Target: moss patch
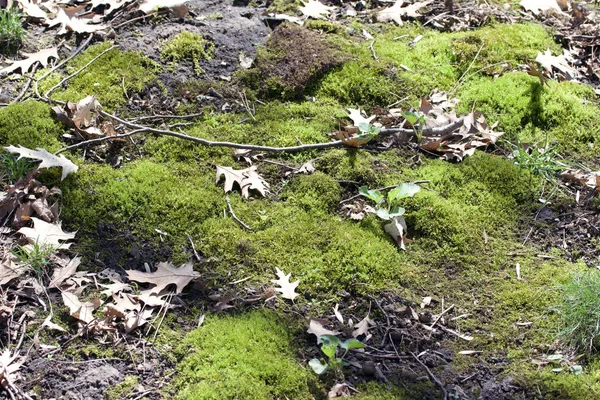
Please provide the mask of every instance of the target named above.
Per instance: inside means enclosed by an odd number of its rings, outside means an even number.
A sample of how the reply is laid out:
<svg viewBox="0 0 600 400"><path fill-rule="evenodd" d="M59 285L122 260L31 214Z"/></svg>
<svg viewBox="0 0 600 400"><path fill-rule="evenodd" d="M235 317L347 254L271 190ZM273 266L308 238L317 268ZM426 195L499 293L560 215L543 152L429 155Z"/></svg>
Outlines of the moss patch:
<svg viewBox="0 0 600 400"><path fill-rule="evenodd" d="M29 101L22 103L16 103L4 108L0 108L0 144L3 146L14 145L20 145L33 149L39 147L43 148L51 152L57 150L61 147L58 139L64 130L60 124L53 118L51 110L49 106L43 103L34 101Z"/></svg>
<svg viewBox="0 0 600 400"><path fill-rule="evenodd" d="M69 81L66 90L58 89L52 93L51 97L58 100L76 102L88 95L94 95L106 110L113 110L124 105L127 100L123 90L130 94L142 91L147 85L155 80L157 75L160 70L160 66L138 52L114 50L108 52ZM67 64L66 69L67 74L74 73L112 45L109 41L101 44L91 46L85 51ZM45 92L62 78L57 74L40 83L40 92Z"/></svg>
<svg viewBox="0 0 600 400"><path fill-rule="evenodd" d="M276 398L312 399L311 388L316 380L313 374L296 362L289 325L275 313L267 311L258 311L234 317L208 317L202 327L187 335L182 344L187 355L179 365L175 383L178 399L246 399L269 400Z"/></svg>
<svg viewBox="0 0 600 400"><path fill-rule="evenodd" d="M306 87L313 81L333 67L342 63L348 56L322 36L314 32L290 23L284 23L277 27L267 42L264 48L257 51L253 68L240 75L241 80L253 88L259 89L262 94L270 97L297 98L302 96Z"/></svg>
<svg viewBox="0 0 600 400"><path fill-rule="evenodd" d="M209 60L213 58L214 54L214 43L204 39L201 35L192 33L187 31L183 31L178 34L172 39L165 44L161 50L161 58L171 61L175 66L180 62L185 60L193 62L195 72L197 76L201 75L203 71L199 64L199 60Z"/></svg>

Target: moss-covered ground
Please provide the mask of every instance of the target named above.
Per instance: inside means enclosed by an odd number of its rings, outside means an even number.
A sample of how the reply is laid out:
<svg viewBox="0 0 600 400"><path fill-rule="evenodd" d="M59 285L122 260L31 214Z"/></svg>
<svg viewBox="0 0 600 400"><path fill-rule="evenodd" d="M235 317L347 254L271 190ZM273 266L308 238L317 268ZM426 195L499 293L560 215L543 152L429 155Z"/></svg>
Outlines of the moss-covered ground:
<svg viewBox="0 0 600 400"><path fill-rule="evenodd" d="M131 157L118 168L84 159L82 151L70 153L81 169L59 185L63 192L62 219L70 231L78 230L77 249L90 266L96 254L103 254L110 239L129 252L131 245L99 234L101 225L129 234L150 246L167 246L175 263L191 258L188 234L206 261L198 266L205 287L217 290L239 279L252 288L269 285L276 267L300 280L296 305L305 317L327 315L346 292L359 299L391 292L417 304L427 295L455 305L455 313L470 315L454 322L453 330L474 336L473 342L447 338L442 345L454 352L477 349L478 355L456 355L450 366L454 374L467 376L482 364L501 377L512 376L528 393L539 392L545 398L594 398L600 390L598 360L588 359L582 375L551 371L551 367L531 363L550 353L559 327L555 306L561 299L556 287L570 279L570 274L587 268L583 262L563 261L560 248L541 259L535 243L522 244L532 217L538 210L543 181L499 154L478 152L461 163L448 163L393 148L383 151L340 149L267 156L277 164L257 161L258 171L272 185L269 196L243 199L238 192L228 193L237 217L253 228L246 231L229 214L221 185L215 185L215 165L245 168L230 149L204 147L170 137L150 135L127 154ZM235 79L257 103L252 119L243 111L220 113L209 110L183 129L190 135L215 140L277 146L330 141L327 134L337 128L346 107L382 108L397 102L406 109L435 89L452 92L460 101L459 112L476 108L492 122L497 120L507 139L531 142L557 142L560 153L569 160L596 164L600 134L600 108L593 90L581 84L553 81L547 86L523 72L509 72L546 49L561 50L546 29L533 23L491 24L468 32L442 33L413 24L363 26L357 22L347 27L359 32L365 26L374 34L376 61L368 43L346 29L335 29L316 22L298 30L319 49L334 49L342 63L320 58L304 69L282 74L277 63L290 63L276 37L257 53L256 69L241 73ZM174 332L171 345L177 370L169 390L181 399L297 399L324 398L328 381L315 376L299 355L308 341L305 322L294 313L240 308L232 313L208 314L203 325L186 335ZM153 83L162 67L141 54L114 49L54 94L55 99L76 101L91 93L108 109L126 112L127 96ZM425 181L419 194L404 202L411 243L401 252L373 215L356 222L340 212L340 201L358 193L358 186L383 187L410 181ZM0 109L0 143L59 150L64 130L54 119L47 104L31 101ZM386 385L373 382L359 385L358 399L410 399L436 392L433 385L394 381ZM67 73L75 71L111 44L94 45L67 65ZM312 159L317 172L310 175L286 175L286 165L296 167ZM138 382L130 376L109 395L118 398ZM251 79L270 67L275 78L257 83ZM39 85L43 92L61 79L58 73ZM204 41L189 51L208 56ZM281 35L287 47L301 45L287 35ZM163 54L176 62L180 59L167 49ZM514 273L518 263L522 280ZM420 34L424 39L410 44ZM493 365L501 359L502 368Z"/></svg>

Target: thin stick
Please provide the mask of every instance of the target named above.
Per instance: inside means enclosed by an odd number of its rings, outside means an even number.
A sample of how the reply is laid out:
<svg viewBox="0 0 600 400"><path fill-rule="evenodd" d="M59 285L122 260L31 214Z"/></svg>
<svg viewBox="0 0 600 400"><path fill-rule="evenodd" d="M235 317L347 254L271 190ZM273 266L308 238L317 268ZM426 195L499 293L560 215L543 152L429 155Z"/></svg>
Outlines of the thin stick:
<svg viewBox="0 0 600 400"><path fill-rule="evenodd" d="M462 75L457 82L455 86L451 91L450 93L455 93L455 92L462 83L464 78L470 70L475 62L484 46L484 44L482 44L478 50L478 51L467 69Z"/></svg>
<svg viewBox="0 0 600 400"><path fill-rule="evenodd" d="M109 48L103 51L91 60L81 68L72 74L66 77L57 84L51 88L45 93L44 97L49 99L50 94L69 80L79 74L105 54L110 51L118 47L117 45L114 45Z"/></svg>
<svg viewBox="0 0 600 400"><path fill-rule="evenodd" d="M161 129L157 129L133 123L125 120L100 110L99 114L111 119L131 128L136 128L136 133L147 132L162 135L176 137L182 139L191 141L209 147L225 147L275 153L287 153L318 149L322 149L338 147L345 145L345 141L339 140L330 142L309 144L286 147L276 147L236 143L230 142L218 142L192 136L182 133ZM463 116L454 122L447 125L423 130L423 135L442 135L456 129L462 125L464 121ZM93 143L129 136L135 133L130 132L131 133L94 139L76 144L60 150L55 155L70 149L80 147ZM399 128L381 129L378 135L384 136L398 133L409 134L414 134L413 129ZM51 101L61 103L55 100Z"/></svg>
<svg viewBox="0 0 600 400"><path fill-rule="evenodd" d="M386 330L383 336L380 346L382 349L385 345L389 331L391 330L391 327L389 315L388 315L380 304L378 300L373 297L369 295L368 297L374 302L386 318Z"/></svg>
<svg viewBox="0 0 600 400"><path fill-rule="evenodd" d="M374 40L370 43L369 48L371 50L373 58L377 61L379 59L373 47L376 41Z"/></svg>
<svg viewBox="0 0 600 400"><path fill-rule="evenodd" d="M22 90L19 94L15 99L13 99L12 103L16 103L20 101L26 93L30 87L36 70L39 65L39 62L37 62L33 65L30 77L26 77L27 81L24 86Z"/></svg>
<svg viewBox="0 0 600 400"><path fill-rule="evenodd" d="M107 136L99 138L92 139L74 144L75 145L68 146L55 152L54 154L57 155L63 152L88 145L90 144L99 143L111 140L129 137L139 133L146 131L138 129L133 131L123 134L112 136Z"/></svg>
<svg viewBox="0 0 600 400"><path fill-rule="evenodd" d="M453 303L450 307L445 310L442 310L442 312L434 321L430 326L429 328L432 329L442 317L445 314L454 308L455 305Z"/></svg>
<svg viewBox="0 0 600 400"><path fill-rule="evenodd" d="M428 375L433 382L440 388L443 393L444 397L444 400L448 400L448 394L443 384L431 371L413 352L409 352L412 357L425 369Z"/></svg>
<svg viewBox="0 0 600 400"><path fill-rule="evenodd" d="M239 223L242 227L248 230L252 230L252 228L250 227L242 221L236 216L230 203L230 200L228 196L226 196L226 200L229 210L230 213L234 220Z"/></svg>

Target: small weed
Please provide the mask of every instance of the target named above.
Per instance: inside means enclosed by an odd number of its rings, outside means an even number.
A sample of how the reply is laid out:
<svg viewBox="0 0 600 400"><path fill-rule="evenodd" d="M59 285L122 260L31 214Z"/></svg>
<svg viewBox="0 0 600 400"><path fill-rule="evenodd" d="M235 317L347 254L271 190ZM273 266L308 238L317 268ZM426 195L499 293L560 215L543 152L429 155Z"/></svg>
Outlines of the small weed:
<svg viewBox="0 0 600 400"><path fill-rule="evenodd" d="M4 53L7 52L14 52L24 37L24 32L21 23L21 15L14 7L9 9L0 9L0 52Z"/></svg>
<svg viewBox="0 0 600 400"><path fill-rule="evenodd" d="M12 250L11 253L18 259L18 263L29 266L40 278L46 274L48 265L50 265L49 256L54 253L56 249L52 246L38 243L37 240L35 243L29 246L23 246L19 245L16 250Z"/></svg>
<svg viewBox="0 0 600 400"><path fill-rule="evenodd" d="M600 271L593 270L583 273L580 272L573 275L571 280L567 283L560 286L560 289L564 297L561 303L558 307L558 311L562 322L562 328L558 334L564 343L580 351L592 352L600 348L599 337L600 339Z"/></svg>
<svg viewBox="0 0 600 400"><path fill-rule="evenodd" d="M29 159L23 158L19 159L17 155L6 153L0 153L0 180L8 183L13 184L29 172L35 168L35 163Z"/></svg>
<svg viewBox="0 0 600 400"><path fill-rule="evenodd" d="M418 143L420 143L422 139L422 134L424 126L424 122L428 119L425 114L419 111L414 112L403 112L402 115L411 126L415 134Z"/></svg>
<svg viewBox="0 0 600 400"><path fill-rule="evenodd" d="M548 143L543 147L538 147L536 144L527 146L519 142L515 145L507 142L513 149L512 154L514 161L520 168L528 170L535 175L540 176L550 182L556 182L556 174L561 171L565 170L567 167L564 162L559 162L559 156L556 150L557 145L556 143L549 145Z"/></svg>
<svg viewBox="0 0 600 400"><path fill-rule="evenodd" d="M420 191L420 187L413 183L403 183L388 192L387 199L378 189L370 190L365 186L359 188L359 192L361 195L370 199L376 203L375 208L377 216L385 221L402 216L406 210L397 203L402 199L408 197L412 197Z"/></svg>
<svg viewBox="0 0 600 400"><path fill-rule="evenodd" d="M364 344L356 339L349 339L343 342L338 337L331 335L323 335L319 337L322 343L321 349L327 358L326 362L315 358L315 359L310 360L309 364L315 373L320 375L325 373L327 370L331 369L339 372L341 368L349 364L344 359L350 349L356 349L365 348ZM343 349L344 351L341 357L337 357L338 349Z"/></svg>

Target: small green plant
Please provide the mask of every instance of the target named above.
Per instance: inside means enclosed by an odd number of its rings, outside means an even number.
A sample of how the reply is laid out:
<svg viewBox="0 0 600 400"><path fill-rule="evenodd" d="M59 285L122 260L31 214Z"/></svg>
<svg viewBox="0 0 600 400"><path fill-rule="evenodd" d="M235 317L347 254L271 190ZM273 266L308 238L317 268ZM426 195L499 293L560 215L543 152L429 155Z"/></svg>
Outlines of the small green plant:
<svg viewBox="0 0 600 400"><path fill-rule="evenodd" d="M214 54L214 42L204 39L201 35L185 31L178 34L171 40L164 45L161 51L161 58L166 59L171 61L171 67L175 68L180 61L188 60L193 62L195 72L198 77L204 72L199 64L199 60L209 60L213 58Z"/></svg>
<svg viewBox="0 0 600 400"><path fill-rule="evenodd" d="M319 338L322 343L321 350L328 359L325 361L315 358L310 360L309 364L315 373L319 375L323 374L330 369L337 371L341 370L341 368L348 365L348 364L344 359L350 349L354 349L365 348L364 344L356 339L348 339L342 342L338 337L331 335L322 335ZM337 356L341 350L344 350L340 357Z"/></svg>
<svg viewBox="0 0 600 400"><path fill-rule="evenodd" d="M0 52L14 52L18 47L24 36L24 32L21 23L21 15L14 7L9 9L0 9Z"/></svg>
<svg viewBox="0 0 600 400"><path fill-rule="evenodd" d="M47 272L47 268L50 264L48 257L57 250L52 245L41 244L36 241L34 244L25 246L18 245L16 250L12 250L11 252L17 259L19 264L26 265L29 267L40 277L44 276Z"/></svg>
<svg viewBox="0 0 600 400"><path fill-rule="evenodd" d="M418 111L410 112L402 112L402 116L409 122L415 134L418 143L420 143L422 139L422 134L424 126L424 122L427 118L424 113Z"/></svg>
<svg viewBox="0 0 600 400"><path fill-rule="evenodd" d="M584 351L589 353L600 350L600 271L596 270L574 273L570 281L560 286L559 289L563 297L557 309L561 322L561 327L558 336L565 344L579 351Z"/></svg>
<svg viewBox="0 0 600 400"><path fill-rule="evenodd" d="M401 199L408 197L412 197L420 191L420 187L413 183L403 183L389 191L386 198L380 190L376 189L371 190L364 186L359 188L359 194L375 202L376 215L383 220L387 221L401 216L405 213L405 209L398 204Z"/></svg>
<svg viewBox="0 0 600 400"><path fill-rule="evenodd" d="M557 144L547 144L541 148L534 144L529 146L525 146L520 142L514 144L506 142L513 149L512 154L514 161L520 168L528 170L535 175L540 176L550 182L556 182L556 174L568 168L564 163L559 161L559 156L556 150Z"/></svg>
<svg viewBox="0 0 600 400"><path fill-rule="evenodd" d="M358 127L360 132L360 134L357 138L360 143L367 143L379 134L382 127L371 124L367 122L361 122Z"/></svg>
<svg viewBox="0 0 600 400"><path fill-rule="evenodd" d="M9 184L13 184L28 173L35 168L36 164L31 159L23 158L19 159L17 155L3 152L0 155L0 180Z"/></svg>

